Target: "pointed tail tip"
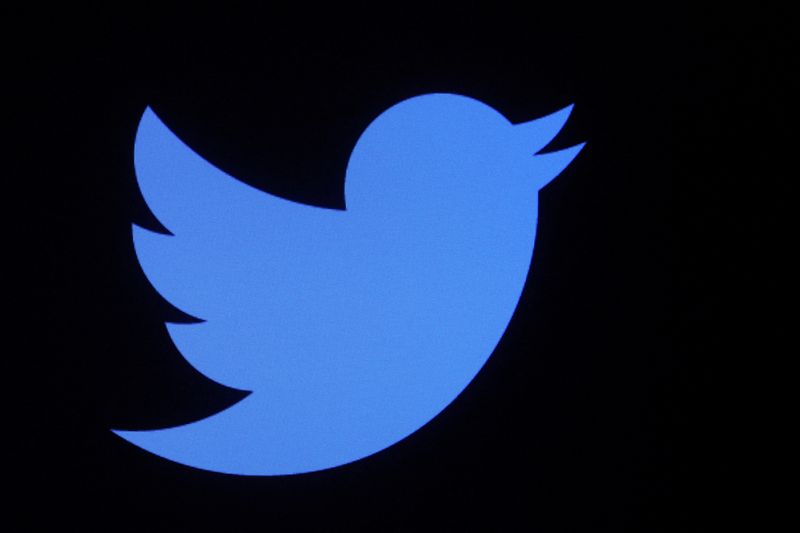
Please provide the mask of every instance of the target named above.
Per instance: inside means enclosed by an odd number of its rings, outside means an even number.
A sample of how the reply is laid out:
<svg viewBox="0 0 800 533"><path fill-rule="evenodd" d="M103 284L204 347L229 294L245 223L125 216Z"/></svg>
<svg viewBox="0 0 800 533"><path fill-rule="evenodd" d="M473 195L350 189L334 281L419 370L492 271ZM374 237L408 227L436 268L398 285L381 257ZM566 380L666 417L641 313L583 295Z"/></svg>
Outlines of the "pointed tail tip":
<svg viewBox="0 0 800 533"><path fill-rule="evenodd" d="M129 443L134 443L130 435L135 432L127 430L112 429L108 430L117 437Z"/></svg>

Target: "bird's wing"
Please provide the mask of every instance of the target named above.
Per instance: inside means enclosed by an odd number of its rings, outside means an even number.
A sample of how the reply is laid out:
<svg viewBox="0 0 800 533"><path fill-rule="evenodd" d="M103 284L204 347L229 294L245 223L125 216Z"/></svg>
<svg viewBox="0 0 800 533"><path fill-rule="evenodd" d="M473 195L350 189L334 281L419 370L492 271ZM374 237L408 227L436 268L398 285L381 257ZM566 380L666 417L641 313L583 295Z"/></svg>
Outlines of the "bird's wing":
<svg viewBox="0 0 800 533"><path fill-rule="evenodd" d="M149 208L171 235L158 233L133 225L133 237L136 254L146 276L159 293L178 308L204 321L198 324L167 324L171 336L179 350L192 365L210 378L232 386L248 387L247 376L266 350L281 350L281 334L291 337L286 330L295 328L312 314L301 306L326 280L319 268L328 264L338 226L345 212L297 204L265 193L234 179L204 160L178 139L148 107L141 119L135 142L135 170L140 189ZM272 339L273 346L264 346L265 339Z"/></svg>

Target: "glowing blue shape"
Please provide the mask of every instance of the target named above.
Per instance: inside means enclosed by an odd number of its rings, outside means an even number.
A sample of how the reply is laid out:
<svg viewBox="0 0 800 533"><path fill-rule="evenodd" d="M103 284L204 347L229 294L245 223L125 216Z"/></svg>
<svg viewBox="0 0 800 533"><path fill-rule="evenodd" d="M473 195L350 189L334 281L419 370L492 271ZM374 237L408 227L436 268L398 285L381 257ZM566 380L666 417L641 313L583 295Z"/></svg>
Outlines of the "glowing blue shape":
<svg viewBox="0 0 800 533"><path fill-rule="evenodd" d="M346 211L312 207L277 198L246 185L210 165L175 137L148 108L141 121L135 144L136 173L144 199L172 236L132 227L136 254L151 284L175 306L206 321L199 324L166 324L179 352L200 372L223 384L254 392L223 412L183 426L151 431L114 431L124 439L159 456L196 468L243 475L284 475L326 469L365 457L400 441L436 416L465 388L488 359L510 321L527 276L534 246L538 190L565 169L583 145L534 157L561 129L572 107L532 122L514 125L490 107L470 98L449 94L429 94L402 101L381 114L363 133L352 152L346 175Z"/></svg>

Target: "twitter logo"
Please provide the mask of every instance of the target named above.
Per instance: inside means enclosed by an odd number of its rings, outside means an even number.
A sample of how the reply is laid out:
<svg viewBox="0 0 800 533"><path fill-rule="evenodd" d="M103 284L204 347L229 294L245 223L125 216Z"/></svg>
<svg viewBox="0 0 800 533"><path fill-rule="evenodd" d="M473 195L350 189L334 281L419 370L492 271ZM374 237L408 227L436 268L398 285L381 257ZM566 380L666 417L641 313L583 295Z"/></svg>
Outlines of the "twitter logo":
<svg viewBox="0 0 800 533"><path fill-rule="evenodd" d="M167 429L113 432L132 444L168 460L213 472L263 476L305 473L342 465L381 451L419 429L449 405L479 372L500 340L518 303L532 259L536 227L538 191L571 162L584 145L539 154L565 124L572 106L536 120L514 125L492 107L469 97L452 94L426 94L399 102L375 118L358 139L346 167L345 211L298 204L257 190L215 168L180 141L149 108L141 119L134 146L135 175L146 203L170 234L156 233L133 224L133 243L138 260L151 285L172 304L204 322L190 324L166 323L170 338L189 363L211 380L252 393L229 409L195 422Z"/></svg>

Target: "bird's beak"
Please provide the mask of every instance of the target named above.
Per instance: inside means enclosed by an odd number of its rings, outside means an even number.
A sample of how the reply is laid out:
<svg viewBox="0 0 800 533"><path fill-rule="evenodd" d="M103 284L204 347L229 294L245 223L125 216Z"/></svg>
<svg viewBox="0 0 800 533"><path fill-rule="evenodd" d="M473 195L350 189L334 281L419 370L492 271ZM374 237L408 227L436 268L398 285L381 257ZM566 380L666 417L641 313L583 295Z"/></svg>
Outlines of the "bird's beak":
<svg viewBox="0 0 800 533"><path fill-rule="evenodd" d="M572 161L587 143L580 143L580 144L561 150L537 155L533 156L533 164L534 168L533 173L537 188L541 189L561 173Z"/></svg>
<svg viewBox="0 0 800 533"><path fill-rule="evenodd" d="M586 144L582 143L559 151L544 153L538 153L550 143L563 127L572 111L573 105L569 105L559 111L532 121L518 124L514 126L514 132L515 142L520 144L525 153L533 154L531 171L533 175L538 189L542 188L563 171L577 155Z"/></svg>
<svg viewBox="0 0 800 533"><path fill-rule="evenodd" d="M570 105L552 114L530 121L518 124L514 126L514 135L517 141L522 144L527 152L534 155L552 141L565 124L574 106Z"/></svg>

